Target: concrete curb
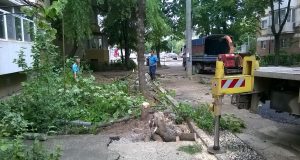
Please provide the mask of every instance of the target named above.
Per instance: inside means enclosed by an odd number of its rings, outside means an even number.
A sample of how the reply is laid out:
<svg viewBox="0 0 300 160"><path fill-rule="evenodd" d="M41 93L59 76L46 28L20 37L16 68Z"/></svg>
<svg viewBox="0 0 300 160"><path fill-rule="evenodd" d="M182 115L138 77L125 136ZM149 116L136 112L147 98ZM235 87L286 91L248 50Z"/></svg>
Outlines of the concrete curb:
<svg viewBox="0 0 300 160"><path fill-rule="evenodd" d="M94 124L91 122L87 122L79 120L77 120L66 122L68 124L76 126L81 126L90 127L94 125L99 128L106 127L114 124L117 123L125 122L130 120L136 118L136 116L128 116L118 119L108 122L105 123L99 122L95 124Z"/></svg>
<svg viewBox="0 0 300 160"><path fill-rule="evenodd" d="M155 82L152 83L155 85L155 86L161 93L166 94L166 97L170 103L171 103L173 107L178 107L179 105L178 101L169 95L168 96L167 92L163 87L159 86L160 85Z"/></svg>
<svg viewBox="0 0 300 160"><path fill-rule="evenodd" d="M212 140L208 135L208 134L196 126L196 125L192 120L188 120L187 122L188 126L192 132L196 133L197 137L199 137L201 141L207 148L213 145L214 142ZM217 154L213 155L219 160L226 160L223 158Z"/></svg>

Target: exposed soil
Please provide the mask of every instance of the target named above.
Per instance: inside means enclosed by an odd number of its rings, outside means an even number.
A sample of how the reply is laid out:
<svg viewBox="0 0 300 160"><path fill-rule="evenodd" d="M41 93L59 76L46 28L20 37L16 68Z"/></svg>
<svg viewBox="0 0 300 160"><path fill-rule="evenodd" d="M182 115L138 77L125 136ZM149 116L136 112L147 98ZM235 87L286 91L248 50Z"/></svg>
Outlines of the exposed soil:
<svg viewBox="0 0 300 160"><path fill-rule="evenodd" d="M116 137L125 138L130 141L135 142L140 141L144 141L145 134L146 135L149 131L148 122L141 121L137 119L133 119L126 122L117 123L108 127L104 128L103 129L100 133L100 134L107 135L111 137Z"/></svg>

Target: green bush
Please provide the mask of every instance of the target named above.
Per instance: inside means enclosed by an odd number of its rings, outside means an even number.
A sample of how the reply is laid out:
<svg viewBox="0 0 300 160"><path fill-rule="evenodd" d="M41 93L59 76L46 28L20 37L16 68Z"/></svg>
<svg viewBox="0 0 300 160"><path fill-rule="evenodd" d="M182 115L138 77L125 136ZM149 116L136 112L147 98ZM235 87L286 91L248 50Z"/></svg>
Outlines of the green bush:
<svg viewBox="0 0 300 160"><path fill-rule="evenodd" d="M137 64L131 59L129 59L127 66L128 71L129 70L136 69L137 68Z"/></svg>
<svg viewBox="0 0 300 160"><path fill-rule="evenodd" d="M229 114L224 114L226 115L223 115L220 121L220 124L223 129L225 129L229 130L234 133L240 133L242 129L246 127L242 119L239 118L232 114L228 115Z"/></svg>
<svg viewBox="0 0 300 160"><path fill-rule="evenodd" d="M131 96L128 90L128 85L125 81L120 81L116 83L99 85L95 83L94 77L88 78L80 78L77 82L71 81L64 86L62 77L56 75L51 78L51 76L45 81L33 80L35 81L29 81L23 84L23 89L20 94L2 103L3 105L10 106L14 112L23 115L25 120L33 124L30 126L40 132L47 132L50 126L59 126L60 122L80 119L84 121L101 122L105 122L111 120L134 114L139 112L139 106L142 102L143 98L140 96ZM7 119L16 115L6 114Z"/></svg>
<svg viewBox="0 0 300 160"><path fill-rule="evenodd" d="M37 141L34 142L32 146L28 150L28 147L23 144L24 142L19 139L10 140L8 139L0 139L0 156L1 160L59 160L60 158L60 151L59 147L54 153L49 153L43 148L42 144Z"/></svg>
<svg viewBox="0 0 300 160"><path fill-rule="evenodd" d="M279 57L279 65L284 66L300 65L300 55L298 54L282 54L278 55ZM274 65L275 63L275 54L268 54L270 55L260 57L260 64L261 66L265 66Z"/></svg>

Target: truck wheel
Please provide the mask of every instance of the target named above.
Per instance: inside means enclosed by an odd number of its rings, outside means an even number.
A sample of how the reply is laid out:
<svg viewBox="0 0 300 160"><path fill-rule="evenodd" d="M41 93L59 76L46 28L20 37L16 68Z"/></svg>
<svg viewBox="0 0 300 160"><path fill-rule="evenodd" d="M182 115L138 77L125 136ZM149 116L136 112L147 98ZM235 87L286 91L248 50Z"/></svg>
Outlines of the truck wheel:
<svg viewBox="0 0 300 160"><path fill-rule="evenodd" d="M198 63L196 67L197 69L197 73L200 74L204 73L204 71L203 67L204 69L203 65L199 64Z"/></svg>
<svg viewBox="0 0 300 160"><path fill-rule="evenodd" d="M224 68L224 74L227 75L228 75L228 69L226 68Z"/></svg>

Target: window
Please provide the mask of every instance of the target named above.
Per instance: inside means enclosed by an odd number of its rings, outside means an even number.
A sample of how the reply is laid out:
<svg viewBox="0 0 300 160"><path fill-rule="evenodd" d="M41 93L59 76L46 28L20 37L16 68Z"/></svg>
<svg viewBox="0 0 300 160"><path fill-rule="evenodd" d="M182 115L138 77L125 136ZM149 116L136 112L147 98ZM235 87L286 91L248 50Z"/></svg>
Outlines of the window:
<svg viewBox="0 0 300 160"><path fill-rule="evenodd" d="M4 10L0 9L0 39L15 40L20 41L24 41L31 42L33 38L34 25L32 21L33 20L28 19L25 17L20 17L22 16L12 14Z"/></svg>
<svg viewBox="0 0 300 160"><path fill-rule="evenodd" d="M15 17L15 26L16 40L21 41L23 41L22 32L22 28L21 19L19 17Z"/></svg>
<svg viewBox="0 0 300 160"><path fill-rule="evenodd" d="M267 25L268 21L266 20L262 20L261 24L261 28L264 29L268 28L268 23Z"/></svg>
<svg viewBox="0 0 300 160"><path fill-rule="evenodd" d="M5 28L4 17L3 12L0 12L0 14L3 14L1 15L0 16L0 39L5 39Z"/></svg>
<svg viewBox="0 0 300 160"><path fill-rule="evenodd" d="M34 27L33 23L27 20L23 19L23 23L24 35L24 41L31 42L33 38L33 31L34 33L33 27L34 29L33 25Z"/></svg>
<svg viewBox="0 0 300 160"><path fill-rule="evenodd" d="M15 17L9 14L6 15L7 26L10 26L8 27L7 28L8 39L12 40L16 40L15 24Z"/></svg>
<svg viewBox="0 0 300 160"><path fill-rule="evenodd" d="M295 22L295 9L291 9L292 18L292 22Z"/></svg>
<svg viewBox="0 0 300 160"><path fill-rule="evenodd" d="M280 18L281 22L280 22L281 24L284 19L286 14L286 9L282 9L281 11L280 9ZM278 19L278 21L279 21L279 20Z"/></svg>
<svg viewBox="0 0 300 160"><path fill-rule="evenodd" d="M266 47L266 41L261 41L260 44L261 42L260 46L261 44L261 49L265 49Z"/></svg>
<svg viewBox="0 0 300 160"><path fill-rule="evenodd" d="M287 18L287 22L295 22L295 9L290 9L290 10L289 14ZM287 11L287 8L283 8L285 9L281 9L280 12L280 16L281 24L284 19ZM279 11L277 10L274 11L274 16L275 24L279 24ZM270 18L271 19L273 17L270 17ZM271 13L269 14L271 15Z"/></svg>

